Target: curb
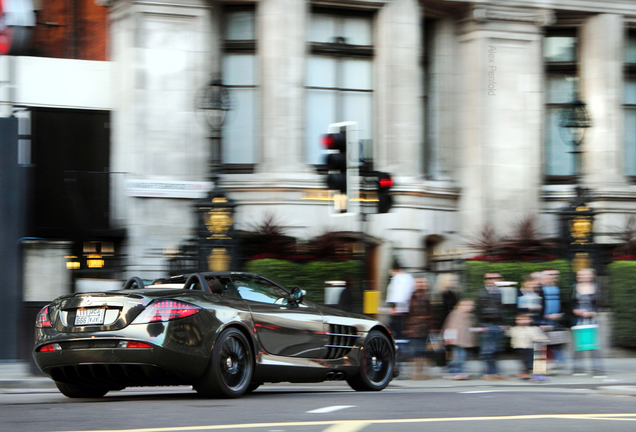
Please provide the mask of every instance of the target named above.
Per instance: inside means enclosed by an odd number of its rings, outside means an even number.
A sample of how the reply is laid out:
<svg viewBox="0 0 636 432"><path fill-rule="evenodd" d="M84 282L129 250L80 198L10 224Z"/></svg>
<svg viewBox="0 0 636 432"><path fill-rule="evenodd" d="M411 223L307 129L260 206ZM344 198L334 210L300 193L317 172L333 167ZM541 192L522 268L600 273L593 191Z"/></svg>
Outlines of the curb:
<svg viewBox="0 0 636 432"><path fill-rule="evenodd" d="M604 386L597 389L602 394L612 395L619 396L632 396L632 397L636 396L636 386Z"/></svg>

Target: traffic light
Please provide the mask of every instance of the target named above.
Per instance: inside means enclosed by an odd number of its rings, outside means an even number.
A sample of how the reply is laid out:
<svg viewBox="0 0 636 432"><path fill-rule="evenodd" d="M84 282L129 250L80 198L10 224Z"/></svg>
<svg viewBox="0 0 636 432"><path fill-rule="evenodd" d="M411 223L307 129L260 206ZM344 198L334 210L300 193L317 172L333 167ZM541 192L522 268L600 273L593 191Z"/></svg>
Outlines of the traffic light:
<svg viewBox="0 0 636 432"><path fill-rule="evenodd" d="M340 131L326 134L322 138L322 142L327 151L325 162L328 170L327 181L327 187L331 190L338 190L342 195L347 195L348 178L347 171L347 139L346 128L342 127Z"/></svg>
<svg viewBox="0 0 636 432"><path fill-rule="evenodd" d="M377 177L377 181L376 185L378 200L378 204L377 213L388 213L392 207L393 203L393 199L390 193L390 191L393 185L393 180L390 174L385 172L378 172Z"/></svg>

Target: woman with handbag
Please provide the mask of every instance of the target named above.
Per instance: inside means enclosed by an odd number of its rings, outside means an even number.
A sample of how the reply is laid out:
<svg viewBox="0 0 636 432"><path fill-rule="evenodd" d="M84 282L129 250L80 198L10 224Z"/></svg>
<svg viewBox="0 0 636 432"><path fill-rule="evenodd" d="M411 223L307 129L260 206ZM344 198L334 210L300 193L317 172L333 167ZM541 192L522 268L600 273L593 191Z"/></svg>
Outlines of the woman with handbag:
<svg viewBox="0 0 636 432"><path fill-rule="evenodd" d="M596 322L598 287L594 281L595 273L593 269L582 269L576 272L576 281L575 288L573 292L573 311L575 318L575 324L572 328L574 343L573 376L584 375L581 363L584 351L589 351L592 362L593 375L597 378L604 378L605 374L602 362L601 354L598 345L598 326Z"/></svg>

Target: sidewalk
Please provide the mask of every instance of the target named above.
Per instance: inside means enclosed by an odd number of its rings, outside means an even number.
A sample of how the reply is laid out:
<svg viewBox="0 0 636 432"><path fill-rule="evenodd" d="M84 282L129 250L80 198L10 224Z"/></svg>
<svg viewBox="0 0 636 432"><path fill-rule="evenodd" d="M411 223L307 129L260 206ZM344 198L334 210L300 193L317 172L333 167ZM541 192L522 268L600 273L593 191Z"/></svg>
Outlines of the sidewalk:
<svg viewBox="0 0 636 432"><path fill-rule="evenodd" d="M590 375L573 377L569 371L559 371L555 374L550 374L546 380L541 382L521 380L515 377L519 370L519 360L500 360L499 367L502 375L506 376L508 380L488 381L481 379L482 362L475 360L467 361L467 373L471 375L471 379L458 381L442 379L446 374L441 367L427 367L426 372L427 380L408 380L408 366L401 369L401 376L391 382L390 387L419 388L483 387L508 388L519 386L572 386L593 387L598 391L605 394L628 396L636 396L636 358L605 358L604 362L607 378L595 378ZM0 393L9 391L14 392L21 390L31 391L56 389L54 382L45 376L36 376L31 374L27 362L0 362Z"/></svg>
<svg viewBox="0 0 636 432"><path fill-rule="evenodd" d="M409 380L409 364L401 364L400 376L391 383L392 386L413 387L447 388L452 387L485 387L544 386L559 386L570 387L574 386L593 387L600 393L629 396L636 396L636 358L605 358L603 362L606 370L606 376L602 378L596 378L589 374L582 376L572 376L571 369L553 371L549 372L545 381L528 381L515 377L520 371L520 361L508 359L498 361L501 376L506 376L506 380L491 381L482 379L483 367L483 362L476 360L467 361L466 373L470 375L470 380L447 380L442 377L449 375L440 367L428 367L426 370L427 380Z"/></svg>

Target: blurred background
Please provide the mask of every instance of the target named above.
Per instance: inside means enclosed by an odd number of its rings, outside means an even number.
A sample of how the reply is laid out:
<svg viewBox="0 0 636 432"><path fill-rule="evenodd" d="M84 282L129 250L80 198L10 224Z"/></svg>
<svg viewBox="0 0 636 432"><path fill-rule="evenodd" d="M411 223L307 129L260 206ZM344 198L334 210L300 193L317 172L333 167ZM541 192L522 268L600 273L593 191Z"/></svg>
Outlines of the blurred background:
<svg viewBox="0 0 636 432"><path fill-rule="evenodd" d="M636 141L636 3L623 1L554 1L548 10L535 1L377 0L262 0L258 1L152 0L2 0L0 35L0 195L0 359L29 359L35 313L54 298L70 292L116 289L131 275L149 279L202 270L249 270L307 290L310 299L323 303L332 281L355 276L354 310L363 311L365 291L385 292L390 264L397 259L408 272L426 274L457 273L467 293L477 288L484 272L494 269L518 283L524 274L550 267L561 269L561 286L570 289L573 269L592 267L598 272L608 333L604 343L633 348L631 317L636 310L632 282L636 271ZM391 206L378 209L378 188L362 179L357 209L334 217L334 202L327 189L321 138L331 123L356 121L360 152L367 164L392 175Z"/></svg>

